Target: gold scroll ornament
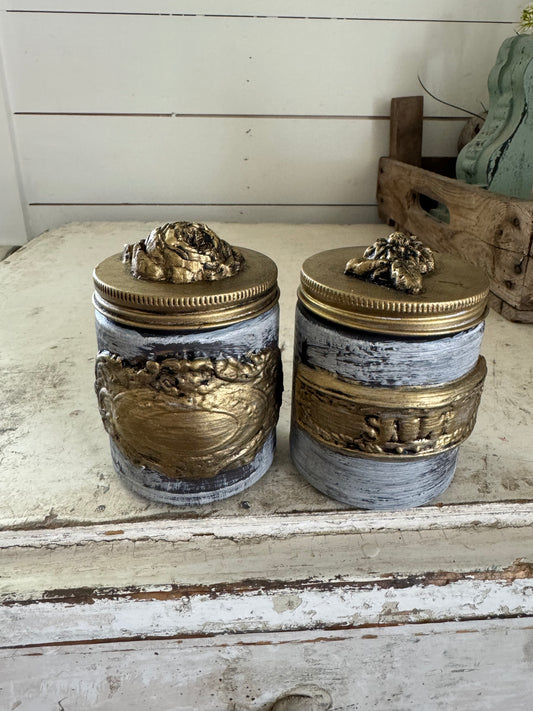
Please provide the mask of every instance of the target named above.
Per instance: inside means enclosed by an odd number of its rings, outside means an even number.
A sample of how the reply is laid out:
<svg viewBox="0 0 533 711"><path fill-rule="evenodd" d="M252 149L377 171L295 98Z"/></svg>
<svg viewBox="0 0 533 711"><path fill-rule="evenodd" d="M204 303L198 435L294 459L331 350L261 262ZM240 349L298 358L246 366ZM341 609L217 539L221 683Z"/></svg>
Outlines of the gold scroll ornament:
<svg viewBox="0 0 533 711"><path fill-rule="evenodd" d="M97 356L95 389L104 426L128 460L138 466L144 466L157 471L172 479L201 479L214 477L219 473L245 465L253 460L277 422L281 397L280 379L281 365L279 348L272 347L239 359L230 357L223 359L199 358L191 360L180 358L166 358L160 361L149 360L138 366L129 365L118 355L103 351Z"/></svg>
<svg viewBox="0 0 533 711"><path fill-rule="evenodd" d="M432 455L456 446L469 436L474 426L486 370L485 359L480 357L474 369L461 378L443 385L424 387L370 387L336 376L328 371L299 363L296 372L293 401L293 418L298 426L316 440L328 447L346 454L362 454L366 456L393 457Z"/></svg>

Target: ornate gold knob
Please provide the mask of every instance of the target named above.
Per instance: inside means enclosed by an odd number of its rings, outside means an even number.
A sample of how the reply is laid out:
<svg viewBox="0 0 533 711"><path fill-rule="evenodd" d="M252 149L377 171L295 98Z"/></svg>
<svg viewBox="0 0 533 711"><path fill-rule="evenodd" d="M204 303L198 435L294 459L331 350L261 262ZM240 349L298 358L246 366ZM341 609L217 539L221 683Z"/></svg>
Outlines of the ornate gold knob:
<svg viewBox="0 0 533 711"><path fill-rule="evenodd" d="M413 294L418 294L422 289L422 275L434 270L434 259L432 251L413 236L400 232L394 232L386 238L380 238L372 245L367 248L362 257L349 260L345 268L345 274L370 281L402 291Z"/></svg>
<svg viewBox="0 0 533 711"><path fill-rule="evenodd" d="M242 269L245 260L241 252L220 238L204 223L176 222L165 224L154 229L147 238L133 245L124 245L123 261L130 265L130 270L133 277L150 281L174 283L186 283L200 281L213 281L233 276Z"/></svg>

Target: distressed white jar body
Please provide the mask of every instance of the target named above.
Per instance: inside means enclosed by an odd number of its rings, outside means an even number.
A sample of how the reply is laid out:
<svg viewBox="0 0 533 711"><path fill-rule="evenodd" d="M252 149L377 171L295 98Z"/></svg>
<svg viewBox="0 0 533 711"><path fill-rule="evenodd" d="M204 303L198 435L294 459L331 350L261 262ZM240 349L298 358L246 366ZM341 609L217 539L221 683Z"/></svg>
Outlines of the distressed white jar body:
<svg viewBox="0 0 533 711"><path fill-rule="evenodd" d="M346 381L374 388L391 388L436 386L460 379L474 369L477 362L484 329L483 322L471 329L450 335L429 337L388 336L340 326L315 315L299 303L296 310L295 339L295 375L302 365L314 370L325 371ZM312 436L313 427L299 426L294 415L298 403L294 401L290 443L292 459L301 475L316 488L332 498L361 508L389 510L409 508L427 503L447 489L454 475L459 447L455 446L437 454L404 458L367 456L362 452L344 452L325 445L321 435Z"/></svg>
<svg viewBox="0 0 533 711"><path fill-rule="evenodd" d="M213 502L238 493L262 477L272 462L281 395L281 360L278 345L279 320L277 267L269 257L252 249L232 247L204 224L180 221L155 227L145 239L125 246L123 253L110 256L96 267L93 274L98 348L95 371L95 388L103 424L110 437L112 459L117 473L130 488L149 499L179 505L192 505Z"/></svg>
<svg viewBox="0 0 533 711"><path fill-rule="evenodd" d="M486 275L478 269L452 256L434 253L415 236L396 232L377 240L365 250L356 247L328 250L311 256L302 264L296 317L291 436L291 455L298 470L317 489L342 502L368 509L403 509L427 503L444 491L452 481L460 443L469 436L474 426L486 370L485 360L479 356L489 285Z"/></svg>
<svg viewBox="0 0 533 711"><path fill-rule="evenodd" d="M281 390L281 376L278 345L279 309L277 305L262 314L229 326L199 331L148 331L120 325L101 313L96 312L96 328L99 357L109 358L109 354L120 357L121 365L142 371L150 363L180 362L213 364L215 369L229 362L236 372L242 367L249 368L243 377L251 379L255 362L261 358L260 368L266 353L273 363L266 388L255 388L254 396L264 409L277 412ZM145 463L136 462L134 457L125 455L119 437L110 436L111 452L115 469L124 483L136 492L152 500L179 505L192 505L213 502L241 492L261 478L271 465L275 446L275 427L270 427L251 462L224 469L222 451L220 457L222 469L213 475L188 477L186 471L180 473L179 477L169 477ZM232 402L227 404L230 412L223 415L219 412L202 413L202 418L213 417L213 433L207 431L205 445L211 460L216 459L216 451L212 452L210 435L216 443L216 430L222 417L231 417ZM175 434L175 457L179 465L180 452L188 450L187 436L192 433L187 427ZM148 423L152 415L149 401L138 415ZM232 399L238 385L231 373L227 385L232 389L228 396ZM195 417L195 411L184 412L184 419ZM198 455L197 473L201 473L201 451ZM151 457L157 459L157 451L151 450ZM255 403L246 403L245 407L254 407ZM160 421L164 427L165 417ZM224 439L222 446L228 445Z"/></svg>

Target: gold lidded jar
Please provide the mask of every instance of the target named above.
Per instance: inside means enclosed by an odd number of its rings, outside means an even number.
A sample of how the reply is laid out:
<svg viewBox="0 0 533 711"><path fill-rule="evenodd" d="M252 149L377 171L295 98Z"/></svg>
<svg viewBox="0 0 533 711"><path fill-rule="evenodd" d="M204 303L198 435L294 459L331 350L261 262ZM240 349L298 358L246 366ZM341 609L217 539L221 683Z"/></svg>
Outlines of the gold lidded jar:
<svg viewBox="0 0 533 711"><path fill-rule="evenodd" d="M298 470L317 489L337 500L366 509L402 509L427 503L446 490L453 478L460 445L473 430L486 370L485 360L479 356L490 285L484 272L458 259L429 250L416 237L396 232L366 248L342 248L319 253L306 260L302 267L296 314L295 359L291 429L291 455Z"/></svg>
<svg viewBox="0 0 533 711"><path fill-rule="evenodd" d="M281 394L281 360L278 346L279 314L276 264L265 255L250 249L232 247L202 223L176 222L155 228L148 237L101 262L94 270L94 299L98 350L95 387L103 423L110 437L113 464L121 479L137 493L156 501L180 505L206 504L238 493L260 479L272 462Z"/></svg>

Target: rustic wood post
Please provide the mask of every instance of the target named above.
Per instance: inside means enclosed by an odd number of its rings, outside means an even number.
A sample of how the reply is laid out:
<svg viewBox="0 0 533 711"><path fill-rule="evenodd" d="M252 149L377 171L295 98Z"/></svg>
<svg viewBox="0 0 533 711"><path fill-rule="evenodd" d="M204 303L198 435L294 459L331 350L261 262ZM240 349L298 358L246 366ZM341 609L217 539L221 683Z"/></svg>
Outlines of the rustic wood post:
<svg viewBox="0 0 533 711"><path fill-rule="evenodd" d="M391 101L390 114L390 143L389 156L394 159L420 167L422 160L422 138L423 116L423 96L393 98Z"/></svg>

